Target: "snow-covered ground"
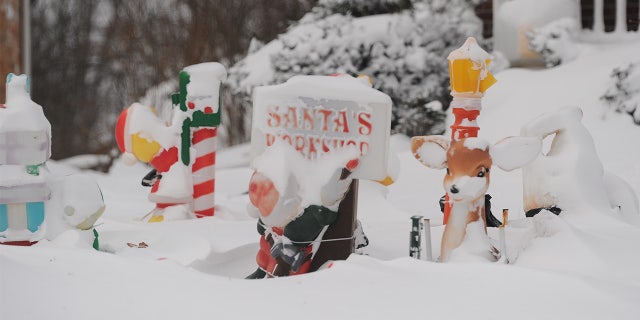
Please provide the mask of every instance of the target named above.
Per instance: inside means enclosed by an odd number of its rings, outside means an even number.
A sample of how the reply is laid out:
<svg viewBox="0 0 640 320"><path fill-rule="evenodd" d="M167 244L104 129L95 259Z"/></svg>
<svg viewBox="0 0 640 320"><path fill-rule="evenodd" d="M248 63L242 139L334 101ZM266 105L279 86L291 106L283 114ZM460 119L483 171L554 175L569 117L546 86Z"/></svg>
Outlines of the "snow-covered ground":
<svg viewBox="0 0 640 320"><path fill-rule="evenodd" d="M410 154L407 136L393 136L390 149L398 157L401 171L396 183L387 188L374 182L360 181L358 216L371 243L361 253L320 272L287 278L246 280L242 279L255 269L254 257L259 245L254 219L246 214L248 180L251 174L247 144L218 152L216 195L216 218L148 224L139 220L154 207L146 198L149 190L138 184L149 169L140 164L128 168L118 161L108 175L93 173L101 187L107 208L99 223L101 252L80 245L73 231L54 240L29 247L0 246L0 319L404 319L409 318L488 319L640 319L640 230L607 212L565 212L559 217L545 213L532 218L523 218L521 171L494 171L489 191L495 216L504 208L510 208L510 222L506 229L508 265L479 260L439 263L408 258L410 217L416 214L431 217L434 256L439 255L439 243L443 228L437 202L442 194L442 172L424 167ZM577 60L550 70L508 69L496 75L498 83L488 90L480 118L480 136L492 142L510 135L518 135L522 126L540 114L566 106L579 106L584 112L583 124L589 129L605 169L623 178L640 194L640 126L633 125L631 117L609 111L598 99L609 85L610 69L638 57L640 40L622 44L586 44ZM50 162L50 171L60 173L74 170L62 162ZM490 230L490 236L497 240L497 230ZM126 245L145 243L147 248Z"/></svg>

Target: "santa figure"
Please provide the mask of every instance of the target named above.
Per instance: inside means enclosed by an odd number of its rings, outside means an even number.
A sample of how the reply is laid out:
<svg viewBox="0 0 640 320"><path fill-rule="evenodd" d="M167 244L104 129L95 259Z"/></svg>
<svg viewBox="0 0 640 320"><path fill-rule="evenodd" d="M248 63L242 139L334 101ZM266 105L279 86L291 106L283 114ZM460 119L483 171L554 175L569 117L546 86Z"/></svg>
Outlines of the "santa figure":
<svg viewBox="0 0 640 320"><path fill-rule="evenodd" d="M250 203L248 207L249 214L258 218L257 228L260 235L260 248L256 258L258 269L246 278L253 279L308 273L313 256L322 241L322 235L328 226L337 220L338 206L345 196L352 181L351 174L357 167L360 162L356 159L344 161L334 159L331 164L313 163L303 158L295 152L283 145L274 145L267 149L259 161L254 161L255 171L250 179L249 188ZM327 172L321 185L314 185L317 176L323 176L322 172ZM310 176L315 173L315 177Z"/></svg>
<svg viewBox="0 0 640 320"><path fill-rule="evenodd" d="M154 169L143 180L143 185L152 187L148 200L155 202L156 206L152 211L148 222L156 222L175 219L183 219L192 215L189 205L192 198L192 177L190 168L178 160L179 152L179 142L180 130L179 126L168 126L157 116L152 108L138 103L134 103L120 114L116 126L116 138L119 149L123 152L123 161L127 164L131 165L138 161L150 164Z"/></svg>

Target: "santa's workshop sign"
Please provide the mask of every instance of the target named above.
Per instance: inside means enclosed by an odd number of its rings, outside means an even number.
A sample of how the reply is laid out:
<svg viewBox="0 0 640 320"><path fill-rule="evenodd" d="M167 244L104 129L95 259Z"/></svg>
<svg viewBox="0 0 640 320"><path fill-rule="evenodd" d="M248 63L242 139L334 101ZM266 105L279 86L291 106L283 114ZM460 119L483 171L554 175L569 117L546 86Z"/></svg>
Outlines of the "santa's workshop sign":
<svg viewBox="0 0 640 320"><path fill-rule="evenodd" d="M384 179L387 174L387 156L392 102L388 95L372 88L367 77L356 78L345 75L340 76L294 76L284 84L258 87L254 90L253 99L254 104L252 138L252 157L257 156L278 139L283 140L308 159L315 159L334 150L346 147L356 148L360 154L360 168L354 173L354 177L375 180Z"/></svg>

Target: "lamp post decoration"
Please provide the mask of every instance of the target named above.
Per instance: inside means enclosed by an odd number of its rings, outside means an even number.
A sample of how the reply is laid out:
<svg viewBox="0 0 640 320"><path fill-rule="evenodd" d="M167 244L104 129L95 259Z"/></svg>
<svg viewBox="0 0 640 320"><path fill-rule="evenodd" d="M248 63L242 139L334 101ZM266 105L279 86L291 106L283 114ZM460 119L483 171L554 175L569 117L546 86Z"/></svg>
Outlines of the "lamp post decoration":
<svg viewBox="0 0 640 320"><path fill-rule="evenodd" d="M488 66L491 61L491 56L479 46L475 38L469 37L461 47L451 52L447 58L449 67L451 92L453 99L450 105L454 116L454 123L450 126L451 130L451 140L457 140L472 137L477 137L480 129L476 121L482 108L482 99L485 91L497 81L488 69ZM447 224L451 209L451 205L448 200L448 196L445 197L443 224Z"/></svg>

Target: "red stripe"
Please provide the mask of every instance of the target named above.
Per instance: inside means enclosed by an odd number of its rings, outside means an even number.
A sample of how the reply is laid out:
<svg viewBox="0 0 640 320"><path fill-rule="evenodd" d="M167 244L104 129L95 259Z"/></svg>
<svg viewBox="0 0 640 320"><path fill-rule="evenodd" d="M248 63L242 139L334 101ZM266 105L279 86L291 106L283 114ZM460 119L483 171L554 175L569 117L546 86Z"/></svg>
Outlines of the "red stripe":
<svg viewBox="0 0 640 320"><path fill-rule="evenodd" d="M192 166L192 172L195 172L205 167L211 166L215 165L215 158L216 152L214 152L198 157Z"/></svg>
<svg viewBox="0 0 640 320"><path fill-rule="evenodd" d="M172 206L177 205L180 203L156 203L156 208L161 209L162 209Z"/></svg>
<svg viewBox="0 0 640 320"><path fill-rule="evenodd" d="M212 181L208 181L195 185L194 186L194 199L207 194L213 193L215 188L215 180L210 180Z"/></svg>
<svg viewBox="0 0 640 320"><path fill-rule="evenodd" d="M0 242L0 245L4 245L21 246L31 246L37 243L37 241L32 242L32 241L25 240L23 241L16 241Z"/></svg>
<svg viewBox="0 0 640 320"><path fill-rule="evenodd" d="M195 212L196 217L199 218L210 216L214 216L215 209L213 208L208 208L210 209L200 210Z"/></svg>
<svg viewBox="0 0 640 320"><path fill-rule="evenodd" d="M204 128L198 130L193 133L192 140L192 144L196 144L200 142L209 138L212 138L217 136L217 130L215 129Z"/></svg>

